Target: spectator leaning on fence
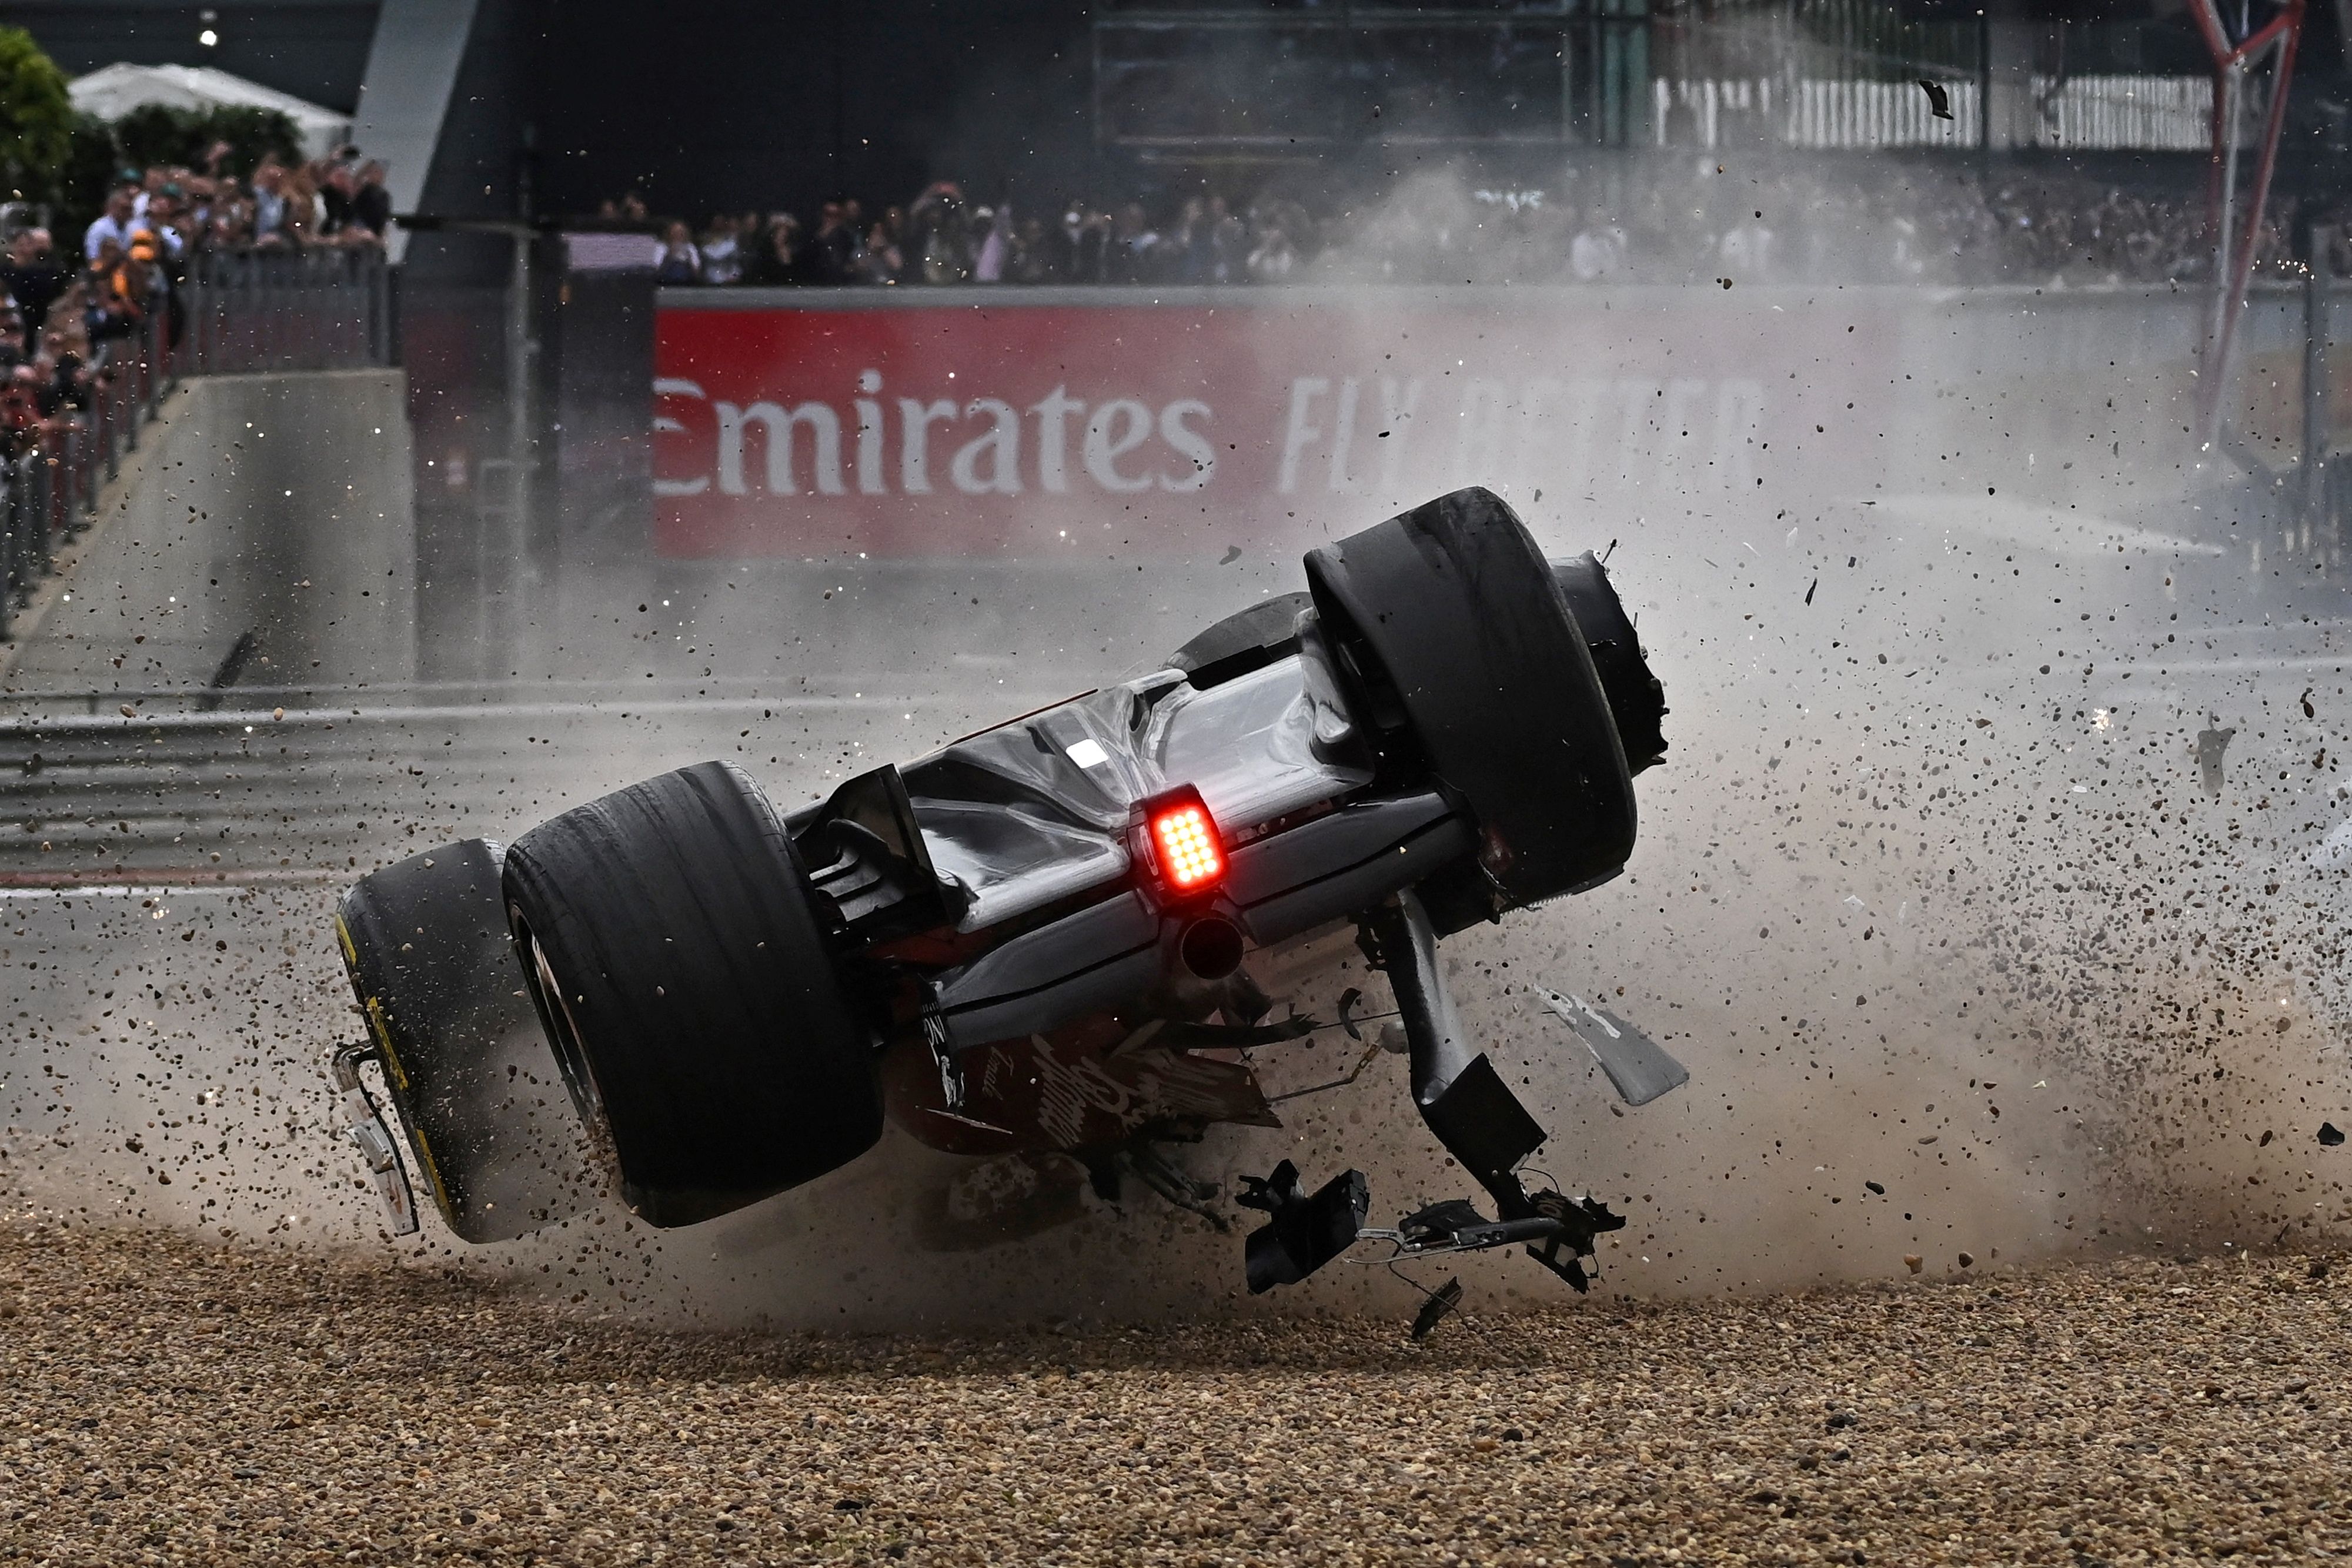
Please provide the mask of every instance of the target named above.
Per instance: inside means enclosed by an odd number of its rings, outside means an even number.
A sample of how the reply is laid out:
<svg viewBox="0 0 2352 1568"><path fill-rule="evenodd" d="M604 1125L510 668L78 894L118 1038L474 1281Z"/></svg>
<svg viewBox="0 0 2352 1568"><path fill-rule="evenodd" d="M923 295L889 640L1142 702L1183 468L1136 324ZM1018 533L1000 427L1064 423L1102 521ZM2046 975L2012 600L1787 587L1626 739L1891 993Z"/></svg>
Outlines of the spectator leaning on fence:
<svg viewBox="0 0 2352 1568"><path fill-rule="evenodd" d="M688 225L683 222L673 222L667 225L655 249L656 281L660 284L672 285L692 284L701 281L701 255L693 242Z"/></svg>
<svg viewBox="0 0 2352 1568"><path fill-rule="evenodd" d="M127 244L131 225L135 219L139 192L134 184L121 184L110 191L101 214L89 225L83 236L82 252L85 259L95 260L102 245L110 242L119 249Z"/></svg>
<svg viewBox="0 0 2352 1568"><path fill-rule="evenodd" d="M11 240L5 263L0 263L0 287L21 316L24 331L37 335L42 329L51 305L65 289L69 279L53 254L52 239L47 230L37 227L21 230Z"/></svg>
<svg viewBox="0 0 2352 1568"><path fill-rule="evenodd" d="M392 201L385 184L387 167L382 161L371 160L362 164L358 172L357 185L352 199L352 219L355 227L380 241L388 234L392 216Z"/></svg>
<svg viewBox="0 0 2352 1568"><path fill-rule="evenodd" d="M252 172L254 212L251 228L256 246L266 250L284 246L288 206L285 186L286 171L275 159L264 158Z"/></svg>

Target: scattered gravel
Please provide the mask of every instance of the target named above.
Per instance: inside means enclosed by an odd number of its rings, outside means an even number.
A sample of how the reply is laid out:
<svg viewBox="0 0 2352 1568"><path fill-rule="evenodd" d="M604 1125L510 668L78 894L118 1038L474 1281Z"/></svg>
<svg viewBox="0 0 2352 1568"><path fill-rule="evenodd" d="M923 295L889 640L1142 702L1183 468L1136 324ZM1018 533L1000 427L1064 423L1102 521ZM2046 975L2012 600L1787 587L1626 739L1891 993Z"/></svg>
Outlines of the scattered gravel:
<svg viewBox="0 0 2352 1568"><path fill-rule="evenodd" d="M1024 1328L996 1338L680 1336L571 1315L474 1278L21 1218L0 1223L0 1559L65 1563L383 1561L1118 1563L2036 1562L2081 1565L2163 1556L2271 1561L2352 1552L2344 1433L2352 1401L2352 1268L2299 1258L2127 1261L1741 1301L1578 1307L1540 1315L1450 1322L1422 1346L1396 1321L1238 1318L1175 1326Z"/></svg>

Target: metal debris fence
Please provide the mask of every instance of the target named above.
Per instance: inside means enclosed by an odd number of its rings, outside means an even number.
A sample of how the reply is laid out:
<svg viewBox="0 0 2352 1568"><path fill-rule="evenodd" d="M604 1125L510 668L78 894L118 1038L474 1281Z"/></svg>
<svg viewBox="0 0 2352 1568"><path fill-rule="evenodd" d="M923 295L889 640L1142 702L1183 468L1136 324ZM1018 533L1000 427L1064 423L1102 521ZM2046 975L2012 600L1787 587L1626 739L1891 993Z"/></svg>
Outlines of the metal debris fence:
<svg viewBox="0 0 2352 1568"><path fill-rule="evenodd" d="M324 251L292 255L203 256L194 260L169 308L152 311L139 334L112 340L88 403L58 432L11 441L0 456L0 643L11 639L14 622L41 580L55 572L58 551L96 519L100 491L119 475L124 455L136 451L142 430L184 376L377 367L393 362L391 274L380 252Z"/></svg>

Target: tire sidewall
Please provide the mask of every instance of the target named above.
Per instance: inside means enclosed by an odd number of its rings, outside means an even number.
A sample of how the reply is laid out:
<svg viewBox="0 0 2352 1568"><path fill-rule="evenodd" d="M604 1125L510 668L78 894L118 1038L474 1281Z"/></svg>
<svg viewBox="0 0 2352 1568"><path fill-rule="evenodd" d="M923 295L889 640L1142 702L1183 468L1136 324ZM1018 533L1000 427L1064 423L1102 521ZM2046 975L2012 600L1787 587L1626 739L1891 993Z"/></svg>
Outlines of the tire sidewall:
<svg viewBox="0 0 2352 1568"><path fill-rule="evenodd" d="M1560 895L1612 877L1630 855L1637 826L1630 770L1610 706L1585 641L1540 549L1507 505L1484 488L1459 490L1306 557L1318 619L1356 665L1357 701L1374 727L1401 708L1402 722L1384 739L1398 768L1423 769L1465 808L1480 831L1479 862L1506 908Z"/></svg>

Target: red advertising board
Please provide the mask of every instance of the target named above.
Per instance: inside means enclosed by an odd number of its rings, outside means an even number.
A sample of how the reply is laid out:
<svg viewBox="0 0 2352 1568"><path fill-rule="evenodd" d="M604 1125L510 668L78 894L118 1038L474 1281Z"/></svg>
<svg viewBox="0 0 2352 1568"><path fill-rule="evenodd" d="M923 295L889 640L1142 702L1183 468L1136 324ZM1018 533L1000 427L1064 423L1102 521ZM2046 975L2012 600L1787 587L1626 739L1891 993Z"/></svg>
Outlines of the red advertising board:
<svg viewBox="0 0 2352 1568"><path fill-rule="evenodd" d="M1525 499L1546 486L1598 503L1713 505L1756 490L1778 433L1854 425L1855 386L1885 371L1889 322L1850 302L1718 303L1705 290L1267 291L1106 297L1038 291L666 294L658 317L656 468L659 549L683 557L1198 552L1233 543L1291 543L1346 532L1456 484L1488 483Z"/></svg>

